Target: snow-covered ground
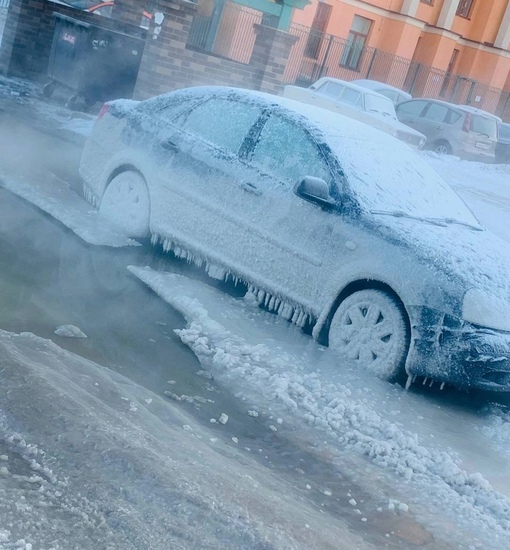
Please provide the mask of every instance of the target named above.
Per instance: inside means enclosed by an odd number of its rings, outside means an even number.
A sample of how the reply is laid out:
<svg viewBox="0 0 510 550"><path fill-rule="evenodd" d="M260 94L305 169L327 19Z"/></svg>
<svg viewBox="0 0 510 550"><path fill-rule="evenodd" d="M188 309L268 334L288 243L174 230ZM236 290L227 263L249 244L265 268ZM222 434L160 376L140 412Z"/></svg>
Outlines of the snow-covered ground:
<svg viewBox="0 0 510 550"><path fill-rule="evenodd" d="M237 438L228 442L186 416L178 406L183 397L168 392L165 398L33 335L0 332L2 391L0 426L0 500L0 548L181 548L370 548L365 530L376 528L390 547L406 547L421 541L418 526L435 537L423 537L423 547L500 548L510 547L510 416L505 408L491 404L481 411L451 407L435 394L401 390L343 364L292 325L254 306L250 299L237 299L188 278L134 266L130 271L186 317L186 324L177 334L196 354L205 370L245 405L247 415L265 419L269 432L282 435L331 463L333 473L318 488L296 479L293 483L280 479L254 459L250 442ZM454 186L484 225L510 242L510 166L492 166L424 153L424 157ZM39 185L3 173L2 184L62 222L88 242L104 244L105 226L94 234L94 216L69 189L58 191L59 180ZM334 518L302 495L319 489L323 499L342 503L353 511L362 527L348 530L342 516ZM342 472L347 472L372 498L367 499L341 486ZM222 429L218 417L211 426ZM408 538L398 536L408 528Z"/></svg>

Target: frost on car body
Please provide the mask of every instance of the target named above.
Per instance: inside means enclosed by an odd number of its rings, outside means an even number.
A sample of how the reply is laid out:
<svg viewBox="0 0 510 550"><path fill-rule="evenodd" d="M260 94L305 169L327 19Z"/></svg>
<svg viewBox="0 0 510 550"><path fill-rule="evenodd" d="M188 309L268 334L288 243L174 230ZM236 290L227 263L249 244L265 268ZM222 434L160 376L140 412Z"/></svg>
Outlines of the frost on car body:
<svg viewBox="0 0 510 550"><path fill-rule="evenodd" d="M99 206L107 186L123 172L137 172L147 184L150 206L147 213L152 241L201 266L217 278L235 277L246 282L257 300L300 326L312 323L314 338L326 341L334 313L347 297L371 288L392 297L387 304L403 312L407 325L405 367L408 374L427 376L459 385L510 390L510 289L507 275L510 257L508 245L482 229L460 198L428 164L403 144L351 119L295 101L243 90L204 87L178 91L142 102L116 101L105 107L84 150L81 167L86 197ZM477 289L486 302L503 303L507 316L496 324L487 311L475 306L469 290ZM352 311L369 311L359 302Z"/></svg>

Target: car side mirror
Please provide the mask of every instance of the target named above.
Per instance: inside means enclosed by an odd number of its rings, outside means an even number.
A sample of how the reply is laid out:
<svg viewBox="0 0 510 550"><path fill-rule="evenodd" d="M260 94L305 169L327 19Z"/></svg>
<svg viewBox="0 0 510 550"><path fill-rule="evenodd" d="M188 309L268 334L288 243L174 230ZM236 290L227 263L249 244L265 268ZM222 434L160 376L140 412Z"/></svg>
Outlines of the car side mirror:
<svg viewBox="0 0 510 550"><path fill-rule="evenodd" d="M329 186L323 179L306 175L303 179L296 183L294 187L294 193L303 199L316 204L326 209L331 209L337 205L329 193Z"/></svg>

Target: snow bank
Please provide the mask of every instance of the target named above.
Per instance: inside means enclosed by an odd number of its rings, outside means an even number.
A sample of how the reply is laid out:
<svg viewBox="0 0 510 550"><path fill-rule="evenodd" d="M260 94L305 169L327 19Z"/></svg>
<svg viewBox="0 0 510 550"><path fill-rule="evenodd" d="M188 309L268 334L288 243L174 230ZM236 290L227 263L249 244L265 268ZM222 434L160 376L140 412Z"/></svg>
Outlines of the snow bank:
<svg viewBox="0 0 510 550"><path fill-rule="evenodd" d="M257 324L249 323L250 333L242 329L243 321L256 315L237 301L203 285L173 274L156 273L147 268L130 267L131 271L171 305L183 313L188 322L187 328L177 331L183 342L193 350L204 366L233 391L250 402L262 399L275 411L279 407L292 417L302 420L325 433L342 448L352 449L382 467L391 470L412 484L427 502L432 501L466 526L473 525L498 546L498 536L510 542L510 500L498 492L478 473L470 473L461 468L456 457L442 449L424 442L418 435L405 429L394 419L395 407L390 404L398 400L400 391L386 384L386 390L371 389L370 381L353 382L327 350L322 351L312 341L313 351L307 350L307 345L285 342L285 352L279 348L279 325L270 327L274 338L262 338Z"/></svg>

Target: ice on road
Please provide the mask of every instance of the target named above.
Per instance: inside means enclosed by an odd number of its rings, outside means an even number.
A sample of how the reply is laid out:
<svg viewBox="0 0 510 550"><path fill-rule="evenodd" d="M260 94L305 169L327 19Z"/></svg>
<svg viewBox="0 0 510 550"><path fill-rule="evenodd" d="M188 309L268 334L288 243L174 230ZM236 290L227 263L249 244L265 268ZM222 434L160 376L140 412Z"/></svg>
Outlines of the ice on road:
<svg viewBox="0 0 510 550"><path fill-rule="evenodd" d="M187 326L178 332L183 342L190 346L204 366L233 393L247 401L249 405L261 405L284 418L286 422L301 422L316 429L343 450L348 449L370 460L384 472L390 470L402 481L401 492L410 495L414 508L428 507L434 521L444 513L462 529L470 530L474 526L495 549L501 539L510 542L510 486L507 481L510 469L505 458L483 433L484 418L459 417L452 426L448 411L441 412L434 403L374 378L371 374L357 371L283 320L201 283L175 274L154 272L148 268L130 267L130 271L186 317ZM460 443L455 450L450 448L457 431L474 432L477 427L476 440L465 446Z"/></svg>
<svg viewBox="0 0 510 550"><path fill-rule="evenodd" d="M0 330L0 362L2 369L2 395L0 409L0 549L67 550L203 548L302 548L333 549L371 548L370 544L348 531L340 518L334 520L308 504L289 486L232 445L212 441L204 429L170 402L121 376L29 333L17 335Z"/></svg>

